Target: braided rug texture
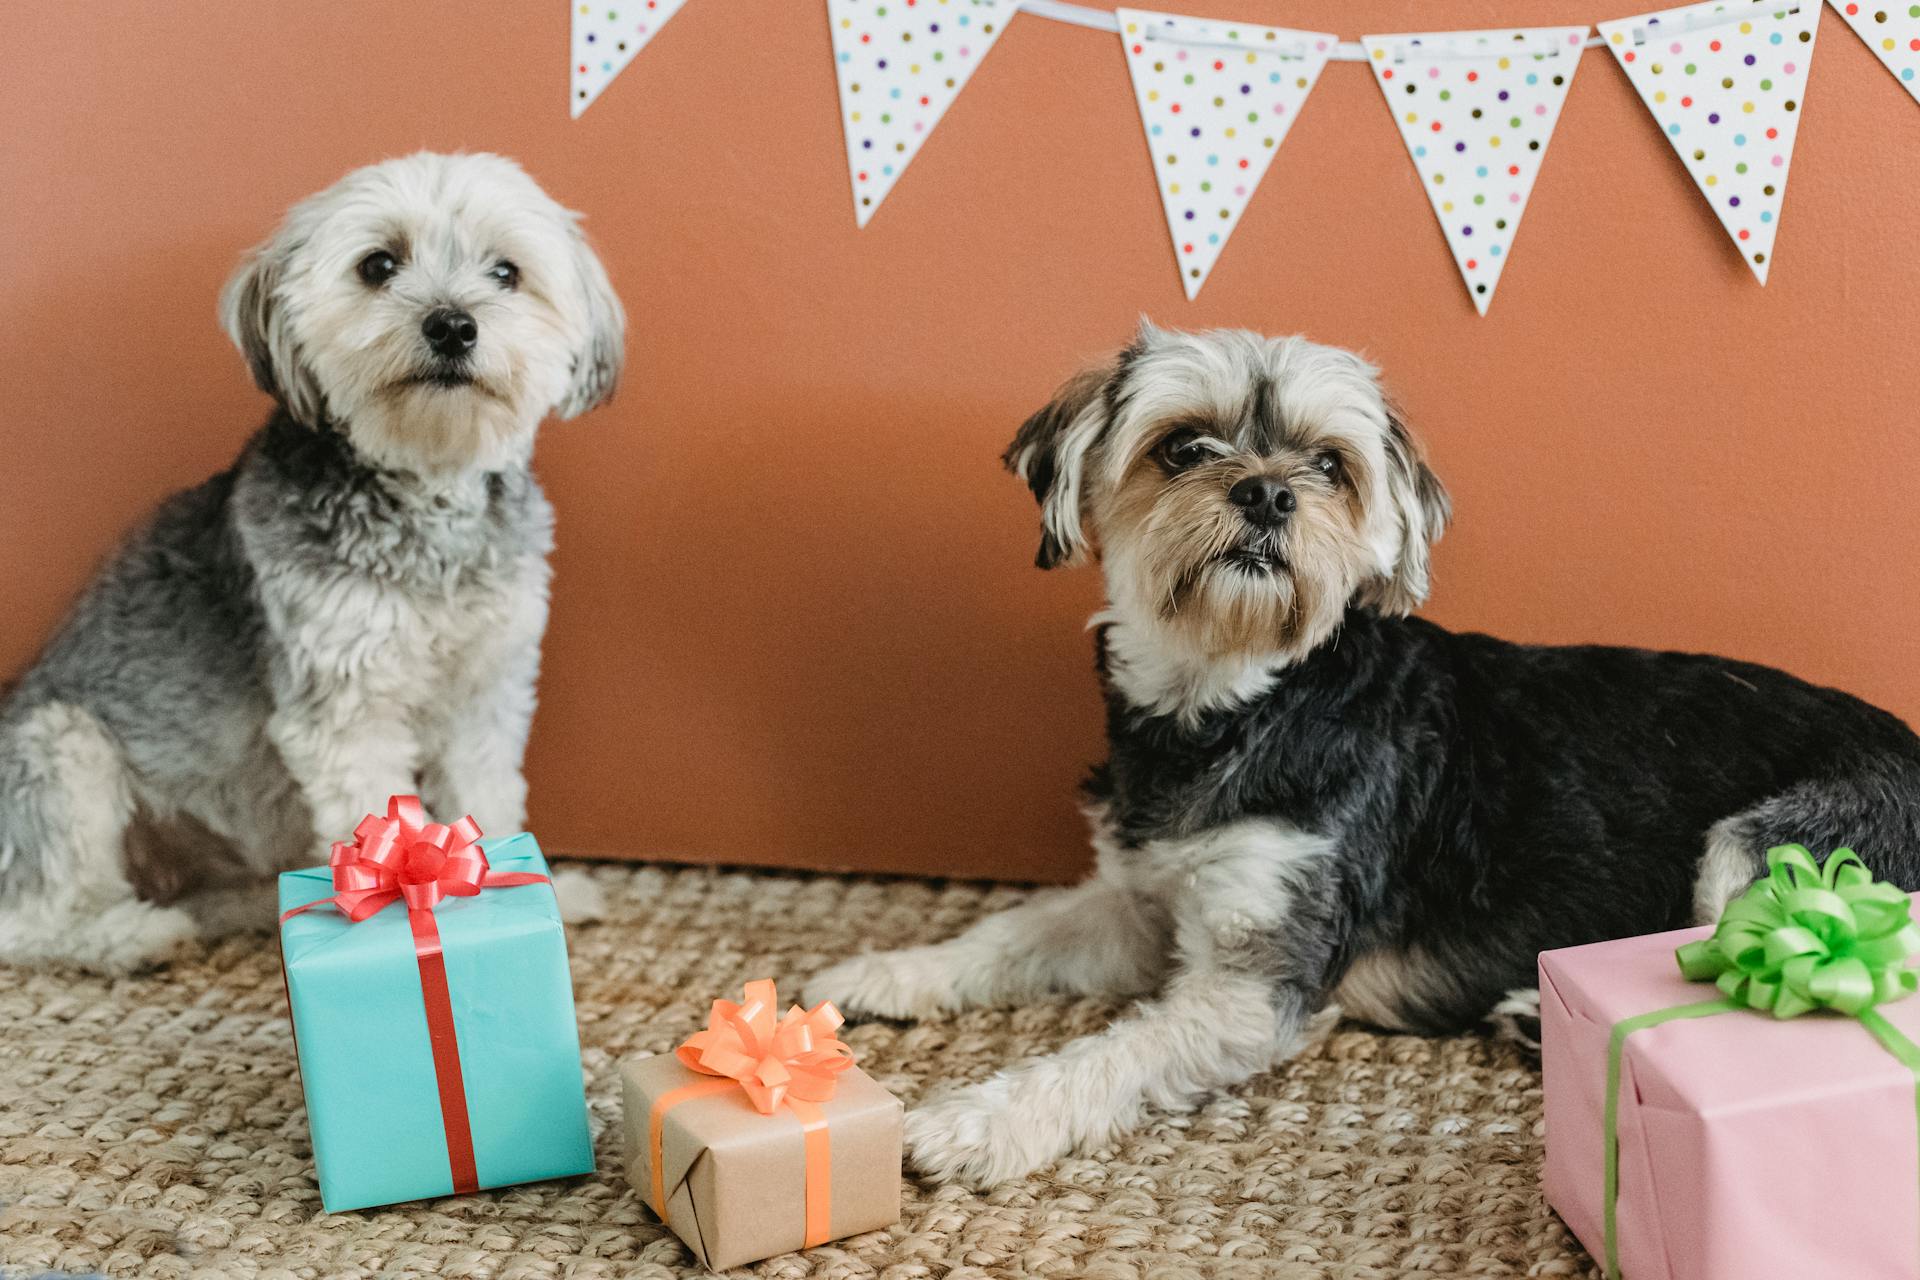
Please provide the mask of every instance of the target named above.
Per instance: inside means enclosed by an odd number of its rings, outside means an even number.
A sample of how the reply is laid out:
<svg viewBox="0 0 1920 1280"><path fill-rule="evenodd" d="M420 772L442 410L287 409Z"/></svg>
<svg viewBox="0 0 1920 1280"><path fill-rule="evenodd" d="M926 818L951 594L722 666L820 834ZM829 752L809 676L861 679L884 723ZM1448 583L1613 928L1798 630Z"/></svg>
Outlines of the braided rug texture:
<svg viewBox="0 0 1920 1280"><path fill-rule="evenodd" d="M618 1059L667 1051L704 1022L708 1001L768 974L793 995L804 976L851 951L941 940L1026 891L978 884L647 867L596 866L609 917L569 932L599 1175L385 1209L328 1216L319 1206L275 943L267 937L230 940L154 974L118 979L0 969L0 1278L65 1274L254 1280L422 1276L485 1280L687 1276L701 1273L626 1184L621 1166ZM1594 1269L1540 1197L1541 1093L1538 1072L1512 1048L1484 1040L1387 1037L1343 1028L1293 1062L1189 1114L1159 1117L1130 1138L982 1194L906 1181L903 1218L895 1227L746 1268L753 1276L954 1280L1031 1276L1158 1280L1191 1277L1364 1280L1401 1275L1594 1276ZM1117 1009L1084 1001L965 1014L925 1025L859 1024L843 1033L869 1072L910 1106L933 1086L982 1078L1002 1066L1101 1028Z"/></svg>

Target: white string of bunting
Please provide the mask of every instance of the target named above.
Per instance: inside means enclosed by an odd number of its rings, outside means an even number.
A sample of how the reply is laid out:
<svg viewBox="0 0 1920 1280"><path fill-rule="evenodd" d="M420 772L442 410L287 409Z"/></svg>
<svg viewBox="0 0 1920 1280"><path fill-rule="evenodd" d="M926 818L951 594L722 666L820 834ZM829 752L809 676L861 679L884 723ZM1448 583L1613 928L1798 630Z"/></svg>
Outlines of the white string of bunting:
<svg viewBox="0 0 1920 1280"><path fill-rule="evenodd" d="M1020 0L1016 7L1035 16L1108 32L1120 32L1121 24L1115 13L1064 0ZM1364 62L1369 60L1364 43L1342 41L1334 44L1328 51L1327 61ZM1603 42L1597 37L1584 42L1586 48L1599 48Z"/></svg>
<svg viewBox="0 0 1920 1280"><path fill-rule="evenodd" d="M1333 34L1125 8L1110 11L1062 0L826 0L856 224L865 227L1014 17L1021 13L1115 35L1120 40L1184 290L1196 298L1327 63L1367 63L1414 165L1475 308L1486 314L1584 51L1605 47L1625 74L1760 284L1767 280L1823 0L1714 0L1583 26L1382 34L1344 42ZM571 113L578 119L688 0L572 0ZM1915 0L1824 0L1920 103L1920 3Z"/></svg>

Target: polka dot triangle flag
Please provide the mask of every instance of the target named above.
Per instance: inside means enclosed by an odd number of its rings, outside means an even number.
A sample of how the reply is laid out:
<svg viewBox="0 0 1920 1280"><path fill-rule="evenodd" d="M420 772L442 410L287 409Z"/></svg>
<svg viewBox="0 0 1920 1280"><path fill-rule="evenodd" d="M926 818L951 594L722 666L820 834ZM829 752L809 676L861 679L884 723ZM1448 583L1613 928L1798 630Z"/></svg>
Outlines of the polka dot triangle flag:
<svg viewBox="0 0 1920 1280"><path fill-rule="evenodd" d="M1487 312L1577 68L1587 32L1585 26L1363 36L1361 42L1478 313Z"/></svg>
<svg viewBox="0 0 1920 1280"><path fill-rule="evenodd" d="M1338 37L1328 34L1199 19L1123 8L1116 16L1187 298L1196 297L1325 65Z"/></svg>
<svg viewBox="0 0 1920 1280"><path fill-rule="evenodd" d="M1735 0L1713 2L1597 24L1602 36L1762 285L1767 278L1820 12L1817 0L1803 0L1778 7Z"/></svg>
<svg viewBox="0 0 1920 1280"><path fill-rule="evenodd" d="M576 120L676 12L682 7L686 0L602 0L598 3L575 3L572 18L572 67L570 101L571 113Z"/></svg>
<svg viewBox="0 0 1920 1280"><path fill-rule="evenodd" d="M1831 0L1834 9L1916 99L1920 101L1920 3L1887 3L1883 0L1868 0L1865 4L1847 0Z"/></svg>
<svg viewBox="0 0 1920 1280"><path fill-rule="evenodd" d="M1003 31L1018 7L1017 0L827 0L857 224L864 228Z"/></svg>

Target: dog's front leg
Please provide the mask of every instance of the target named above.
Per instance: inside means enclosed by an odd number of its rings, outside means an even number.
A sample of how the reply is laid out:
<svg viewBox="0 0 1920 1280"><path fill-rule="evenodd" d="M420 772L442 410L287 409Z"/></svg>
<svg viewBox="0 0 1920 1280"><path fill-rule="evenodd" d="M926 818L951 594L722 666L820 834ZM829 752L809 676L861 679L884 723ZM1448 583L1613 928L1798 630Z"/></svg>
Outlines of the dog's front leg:
<svg viewBox="0 0 1920 1280"><path fill-rule="evenodd" d="M1170 945L1164 918L1133 890L1098 874L1076 887L1043 893L1018 906L988 917L947 942L853 957L816 975L806 986L803 999L810 1005L830 999L844 1012L900 1018L922 1018L972 1007L1023 1003L1052 993L1125 998L1153 990L1163 975Z"/></svg>
<svg viewBox="0 0 1920 1280"><path fill-rule="evenodd" d="M546 614L544 596L531 596L497 630L480 638L484 643L462 658L463 673L450 695L430 707L420 785L428 810L446 822L469 813L489 835L506 835L525 827L527 787L523 772L524 754L535 706L541 640Z"/></svg>
<svg viewBox="0 0 1920 1280"><path fill-rule="evenodd" d="M1192 1105L1210 1091L1237 1084L1298 1051L1308 1039L1311 1018L1324 1005L1334 958L1328 840L1276 824L1253 820L1181 840L1152 842L1139 852L1141 864L1165 889L1164 906L1172 923L1175 976L1164 992L1103 1031L922 1106L907 1116L906 1141L913 1164L930 1177L982 1186L1018 1176L1069 1153L1108 1142L1137 1124L1147 1108L1178 1109Z"/></svg>
<svg viewBox="0 0 1920 1280"><path fill-rule="evenodd" d="M1074 1041L1052 1055L1037 1058L914 1109L906 1118L906 1141L912 1165L933 1179L983 1187L1024 1174L1072 1152L1103 1145L1137 1125L1147 1107L1175 1110L1187 1107L1209 1092L1242 1082L1294 1052L1302 1040L1313 1009L1305 992L1278 990L1262 975L1208 968L1180 975L1159 999L1145 1004L1101 1033Z"/></svg>
<svg viewBox="0 0 1920 1280"><path fill-rule="evenodd" d="M309 681L296 697L283 697L268 722L268 732L305 797L312 822L314 846L309 855L324 863L332 841L346 839L366 813L382 810L389 796L415 792L419 749L405 708L359 683L348 679L321 687Z"/></svg>
<svg viewBox="0 0 1920 1280"><path fill-rule="evenodd" d="M457 662L449 693L425 710L420 786L428 810L446 821L471 814L486 833L500 837L525 828L527 788L522 767L535 704L541 642L547 617L545 564L529 559L520 578L504 587L496 598L492 624L473 635ZM583 871L567 869L553 872L553 886L564 921L576 923L602 918L607 910L604 895L594 880Z"/></svg>

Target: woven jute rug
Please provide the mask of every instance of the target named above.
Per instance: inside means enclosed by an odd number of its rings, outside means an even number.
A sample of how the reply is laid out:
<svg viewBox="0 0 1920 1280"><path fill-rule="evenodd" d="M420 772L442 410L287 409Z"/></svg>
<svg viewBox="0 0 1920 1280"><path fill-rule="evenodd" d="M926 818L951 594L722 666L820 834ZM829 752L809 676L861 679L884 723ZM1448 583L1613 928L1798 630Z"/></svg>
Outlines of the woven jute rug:
<svg viewBox="0 0 1920 1280"><path fill-rule="evenodd" d="M768 974L793 994L806 974L853 950L937 940L1022 897L1014 887L607 865L591 870L610 900L607 920L569 931L599 1175L339 1216L320 1210L274 940L231 940L159 973L120 980L0 969L0 1277L81 1274L259 1280L417 1275L528 1280L537 1277L671 1277L699 1273L626 1183L621 1165L617 1060L667 1050L703 1023L709 1000ZM1116 1147L1075 1157L984 1194L907 1180L903 1218L895 1227L746 1269L768 1277L1184 1277L1591 1276L1592 1266L1540 1198L1540 1076L1516 1050L1476 1038L1432 1040L1340 1030L1304 1056L1189 1114L1162 1117ZM844 1032L869 1072L911 1104L933 1085L971 1079L1100 1027L1116 1010L1091 1002L1068 1002L913 1025L863 1024Z"/></svg>

